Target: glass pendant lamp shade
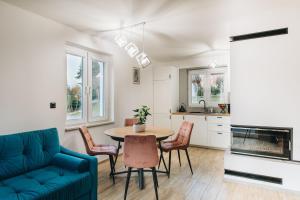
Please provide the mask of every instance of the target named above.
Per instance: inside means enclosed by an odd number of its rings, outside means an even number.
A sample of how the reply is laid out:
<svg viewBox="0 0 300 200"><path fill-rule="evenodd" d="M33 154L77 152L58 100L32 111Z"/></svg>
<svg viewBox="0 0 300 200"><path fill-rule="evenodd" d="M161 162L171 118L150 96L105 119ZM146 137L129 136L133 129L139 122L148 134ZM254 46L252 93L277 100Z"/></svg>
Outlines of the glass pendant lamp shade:
<svg viewBox="0 0 300 200"><path fill-rule="evenodd" d="M120 47L124 47L128 42L126 37L122 35L118 35L114 38L115 40L115 41Z"/></svg>
<svg viewBox="0 0 300 200"><path fill-rule="evenodd" d="M135 56L139 53L139 49L138 48L134 43L131 42L125 46L125 50L126 50L129 56L133 58Z"/></svg>
<svg viewBox="0 0 300 200"><path fill-rule="evenodd" d="M137 57L136 55L136 59L139 65L140 66L144 68L151 64L151 62L147 55L148 54L146 54L144 52L140 53Z"/></svg>

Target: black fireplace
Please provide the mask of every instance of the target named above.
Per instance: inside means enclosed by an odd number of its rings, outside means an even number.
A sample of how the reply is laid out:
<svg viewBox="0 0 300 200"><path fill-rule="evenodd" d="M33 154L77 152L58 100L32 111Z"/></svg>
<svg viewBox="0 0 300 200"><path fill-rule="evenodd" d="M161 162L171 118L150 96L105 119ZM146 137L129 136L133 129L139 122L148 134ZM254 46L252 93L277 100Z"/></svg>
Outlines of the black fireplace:
<svg viewBox="0 0 300 200"><path fill-rule="evenodd" d="M293 130L292 128L278 127L249 126L237 125L231 125L231 153L238 154L243 154L247 155L265 157L277 159L292 160L292 138Z"/></svg>

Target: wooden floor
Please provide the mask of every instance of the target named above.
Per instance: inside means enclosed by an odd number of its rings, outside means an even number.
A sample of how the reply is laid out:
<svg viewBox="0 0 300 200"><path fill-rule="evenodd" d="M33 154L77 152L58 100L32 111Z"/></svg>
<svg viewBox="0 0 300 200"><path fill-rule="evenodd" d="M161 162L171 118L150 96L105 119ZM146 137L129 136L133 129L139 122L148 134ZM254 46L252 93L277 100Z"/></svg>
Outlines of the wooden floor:
<svg viewBox="0 0 300 200"><path fill-rule="evenodd" d="M173 151L172 158L172 167L170 180L166 175L160 174L158 178L159 184L159 196L160 200L293 200L300 199L300 194L292 192L268 188L251 184L237 183L223 180L223 166L224 152L222 151L198 148L189 148L191 160L194 171L194 175L191 175L184 152L181 153L182 164L181 168L179 165L177 153ZM122 200L123 198L125 182L125 175L117 176L115 185L112 184L112 181L109 177L109 166L108 161L99 165L99 187L98 189L99 199L104 200ZM143 191L138 189L136 174L133 174L130 183L127 200L154 200L155 196L152 179L152 175L145 173L145 188ZM120 158L117 164L116 170L124 170L122 162L122 158Z"/></svg>

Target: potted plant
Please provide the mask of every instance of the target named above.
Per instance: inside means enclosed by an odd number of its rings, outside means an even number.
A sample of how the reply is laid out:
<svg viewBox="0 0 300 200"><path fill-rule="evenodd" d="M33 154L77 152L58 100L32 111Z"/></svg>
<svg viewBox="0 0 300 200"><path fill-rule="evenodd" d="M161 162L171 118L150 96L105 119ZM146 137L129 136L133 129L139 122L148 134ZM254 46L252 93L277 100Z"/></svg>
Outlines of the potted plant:
<svg viewBox="0 0 300 200"><path fill-rule="evenodd" d="M149 112L150 108L147 106L144 105L140 108L136 108L138 109L133 110L136 114L133 116L138 119L138 123L133 125L133 128L135 132L141 132L145 131L145 125L147 118L147 116L152 115Z"/></svg>

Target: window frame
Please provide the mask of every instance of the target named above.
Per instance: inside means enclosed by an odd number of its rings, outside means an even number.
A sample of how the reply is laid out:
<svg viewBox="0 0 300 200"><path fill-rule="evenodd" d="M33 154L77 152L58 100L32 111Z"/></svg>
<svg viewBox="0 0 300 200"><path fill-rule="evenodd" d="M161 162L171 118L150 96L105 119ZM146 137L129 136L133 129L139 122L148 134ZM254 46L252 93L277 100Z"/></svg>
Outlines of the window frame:
<svg viewBox="0 0 300 200"><path fill-rule="evenodd" d="M188 73L188 103L189 107L199 107L203 108L205 106L202 104L198 104L200 103L194 104L192 103L191 84L192 86L191 79L192 75L197 74L201 74L205 75L204 82L204 99L206 103L207 106L212 107L217 107L219 103L228 103L228 96L229 88L228 79L229 81L228 72L228 67L220 67L218 68L201 69L189 70ZM223 95L224 102L214 101L211 98L211 93L210 76L213 74L224 74L224 97Z"/></svg>
<svg viewBox="0 0 300 200"><path fill-rule="evenodd" d="M82 118L80 119L67 120L67 116L66 119L66 124L69 125L73 125L85 123L87 120L87 94L86 96L87 90L87 76L86 78L87 72L87 55L86 51L77 48L71 47L67 47L66 50L65 54L66 64L66 72L67 70L67 54L73 55L75 56L79 56L83 57L82 76L82 103L81 101L82 109ZM67 115L67 109L66 111L66 117ZM68 84L67 82L66 86Z"/></svg>
<svg viewBox="0 0 300 200"><path fill-rule="evenodd" d="M109 103L108 105L109 99L109 95L108 91L109 89L108 84L109 86L108 77L108 70L107 70L109 63L105 56L101 56L100 54L96 54L91 52L88 52L88 90L89 88L88 97L88 123L102 122L105 121L109 120ZM103 117L99 117L93 118L92 113L92 63L93 59L98 61L103 62L103 67L104 75L103 80L104 86L103 91L104 99L103 97L104 104L103 113L104 113Z"/></svg>
<svg viewBox="0 0 300 200"><path fill-rule="evenodd" d="M78 120L67 120L67 104L66 107L66 119L65 117L67 129L78 126L84 124L88 126L91 126L104 123L104 124L112 121L111 116L112 118L110 105L112 100L110 90L111 89L110 84L111 69L110 68L111 64L111 60L110 56L103 54L86 50L82 48L75 47L67 45L65 49L65 54L66 72L67 70L67 54L83 57L83 66L82 73L83 71L82 78L83 86L82 91L83 95L82 100L83 100L82 105L82 119ZM103 62L104 80L103 79L104 84L103 93L104 97L103 102L104 100L104 116L95 118L92 117L92 59Z"/></svg>

